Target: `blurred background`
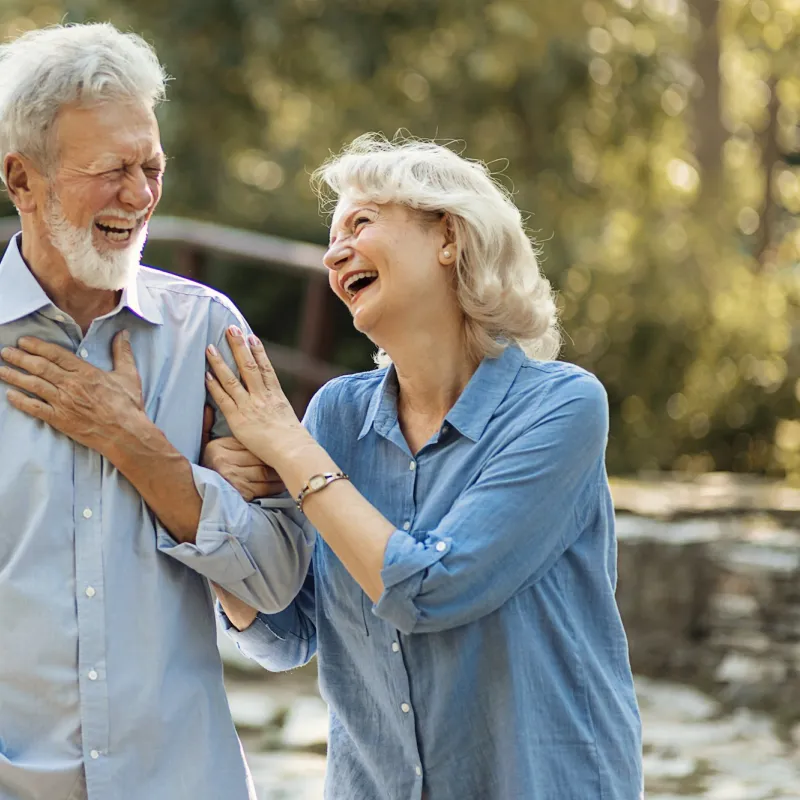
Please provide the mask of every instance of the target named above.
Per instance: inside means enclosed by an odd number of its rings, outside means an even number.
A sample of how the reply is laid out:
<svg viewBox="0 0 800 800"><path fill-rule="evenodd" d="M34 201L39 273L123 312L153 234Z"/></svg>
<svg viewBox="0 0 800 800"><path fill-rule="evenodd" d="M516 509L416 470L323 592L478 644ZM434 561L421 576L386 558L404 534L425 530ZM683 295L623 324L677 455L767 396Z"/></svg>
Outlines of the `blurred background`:
<svg viewBox="0 0 800 800"><path fill-rule="evenodd" d="M67 0L0 0L0 36L60 21L106 20L140 33L153 44L174 80L160 115L164 145L170 158L160 213L204 220L313 243L324 243L327 229L308 186L308 175L324 158L363 131L407 129L418 136L460 140L465 155L487 161L514 194L544 252L544 269L559 293L567 342L563 357L595 372L609 390L612 414L609 468L614 475L656 470L748 472L800 478L800 424L794 417L800 395L798 333L800 210L800 4L795 0L493 0ZM202 277L232 296L258 332L279 345L298 346L307 274L261 269L211 254ZM347 369L370 368L371 345L352 330L345 311L332 302L325 328L324 360ZM174 249L152 244L145 257L157 267L179 269Z"/></svg>
<svg viewBox="0 0 800 800"><path fill-rule="evenodd" d="M800 483L800 266L800 0L168 0L0 0L0 37L53 23L107 20L145 36L174 78L159 116L169 162L163 199L144 260L155 266L193 276L226 292L265 339L299 410L318 384L338 372L371 368L372 346L352 329L347 312L329 295L319 260L327 229L308 184L309 173L333 151L367 130L451 139L466 156L485 160L514 195L543 251L544 270L558 291L567 343L562 357L595 372L608 389L611 408L608 466L613 476L620 521L620 598L633 649L647 722L651 797L698 797L734 800L800 797L796 748L800 738L800 498L790 487ZM229 667L240 729L253 752L263 797L317 797L324 744L324 713L299 675L276 678L284 699L298 696L302 710L264 695L264 673L250 674L238 663ZM665 681L684 680L711 694L696 694ZM769 711L771 717L742 716L744 706ZM13 214L3 197L0 217Z"/></svg>

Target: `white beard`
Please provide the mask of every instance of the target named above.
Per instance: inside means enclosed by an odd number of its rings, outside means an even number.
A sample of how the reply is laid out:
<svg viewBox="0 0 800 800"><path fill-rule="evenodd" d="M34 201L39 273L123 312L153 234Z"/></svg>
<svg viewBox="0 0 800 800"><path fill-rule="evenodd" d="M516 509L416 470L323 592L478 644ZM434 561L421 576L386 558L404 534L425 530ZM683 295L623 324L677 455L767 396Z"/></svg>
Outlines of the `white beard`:
<svg viewBox="0 0 800 800"><path fill-rule="evenodd" d="M51 195L46 214L46 222L51 243L61 253L73 278L88 287L106 290L119 290L124 288L135 275L147 237L147 224L137 233L132 234L128 247L123 250L113 250L103 253L97 250L93 241L94 223L83 229L73 226L65 216L60 202L55 195ZM105 214L134 220L136 215L124 213L116 209L106 209L96 216Z"/></svg>

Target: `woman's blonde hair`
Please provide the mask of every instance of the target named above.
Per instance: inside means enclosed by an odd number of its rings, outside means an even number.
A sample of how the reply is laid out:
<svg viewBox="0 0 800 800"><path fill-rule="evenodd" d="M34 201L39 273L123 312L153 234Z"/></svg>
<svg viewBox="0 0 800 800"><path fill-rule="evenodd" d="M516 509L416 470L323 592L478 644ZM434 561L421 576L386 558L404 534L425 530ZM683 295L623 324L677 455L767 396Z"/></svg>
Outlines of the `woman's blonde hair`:
<svg viewBox="0 0 800 800"><path fill-rule="evenodd" d="M360 136L316 170L311 181L324 208L345 195L382 204L397 203L424 212L446 214L450 219L457 252L455 293L465 316L465 337L468 350L475 359L498 356L509 344L518 344L529 357L545 360L557 358L561 343L554 297L550 284L539 269L536 246L526 232L521 215L507 190L494 179L485 163L465 159L444 145L399 134L390 140L382 134L370 133ZM391 361L382 350L375 359L382 367Z"/></svg>

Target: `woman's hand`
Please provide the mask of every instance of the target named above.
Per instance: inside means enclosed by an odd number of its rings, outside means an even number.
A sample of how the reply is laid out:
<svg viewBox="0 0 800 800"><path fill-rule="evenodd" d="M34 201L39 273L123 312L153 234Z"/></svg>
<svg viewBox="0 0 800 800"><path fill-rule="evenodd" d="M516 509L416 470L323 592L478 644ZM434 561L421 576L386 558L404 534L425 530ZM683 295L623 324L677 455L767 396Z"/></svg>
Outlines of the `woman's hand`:
<svg viewBox="0 0 800 800"><path fill-rule="evenodd" d="M285 491L285 486L275 470L265 464L236 439L231 436L210 441L205 447L202 459L202 465L217 472L237 490L245 501L249 502L256 498L275 496Z"/></svg>
<svg viewBox="0 0 800 800"><path fill-rule="evenodd" d="M207 373L207 384L209 392L226 419L236 439L265 463L277 464L288 436L306 433L283 391L263 346L259 339L252 334L249 338L249 347L241 330L233 325L225 332L241 376L239 380L212 345L207 348L207 358L214 374Z"/></svg>

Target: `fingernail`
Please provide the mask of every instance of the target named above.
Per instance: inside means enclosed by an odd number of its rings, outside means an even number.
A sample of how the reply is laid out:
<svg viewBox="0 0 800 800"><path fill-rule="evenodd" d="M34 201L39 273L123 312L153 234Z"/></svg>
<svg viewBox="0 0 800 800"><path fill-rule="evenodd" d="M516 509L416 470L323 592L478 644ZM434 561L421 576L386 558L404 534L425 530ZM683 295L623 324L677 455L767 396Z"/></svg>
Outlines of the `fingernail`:
<svg viewBox="0 0 800 800"><path fill-rule="evenodd" d="M214 357L218 357L218 352L215 346L213 344L208 346L207 350L210 355Z"/></svg>
<svg viewBox="0 0 800 800"><path fill-rule="evenodd" d="M242 338L243 337L243 333L242 332L238 327L234 325L235 326L230 326L229 330L232 335L238 338Z"/></svg>
<svg viewBox="0 0 800 800"><path fill-rule="evenodd" d="M122 333L122 337L125 342L129 342L130 340L130 335L128 331L129 330L123 330Z"/></svg>
<svg viewBox="0 0 800 800"><path fill-rule="evenodd" d="M214 378L213 377L212 373L207 371L205 374L206 381L208 382L212 382Z"/></svg>
<svg viewBox="0 0 800 800"><path fill-rule="evenodd" d="M261 343L258 337L254 334L250 334L248 338L250 345L255 346L259 346Z"/></svg>

